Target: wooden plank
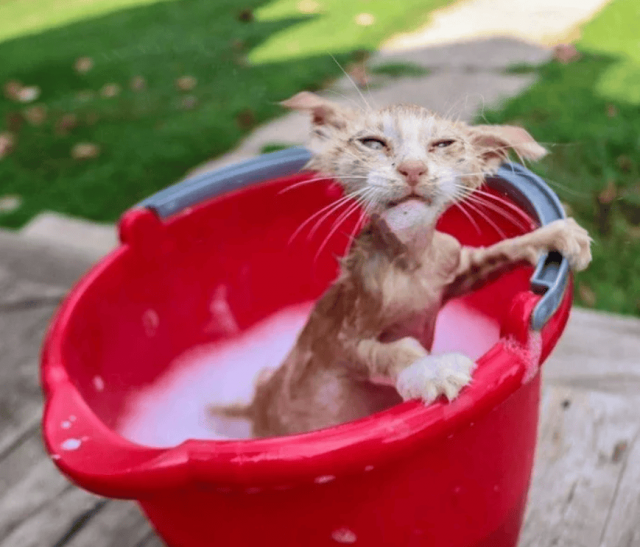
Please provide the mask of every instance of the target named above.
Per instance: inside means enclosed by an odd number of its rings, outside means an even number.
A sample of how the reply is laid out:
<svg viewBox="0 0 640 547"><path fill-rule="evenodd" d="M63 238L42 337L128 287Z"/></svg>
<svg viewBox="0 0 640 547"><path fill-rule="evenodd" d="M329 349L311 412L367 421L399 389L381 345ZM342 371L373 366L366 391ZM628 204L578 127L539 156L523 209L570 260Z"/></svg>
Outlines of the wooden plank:
<svg viewBox="0 0 640 547"><path fill-rule="evenodd" d="M110 502L78 531L64 543L60 543L57 547L103 547L137 547L141 545L145 545L153 539L154 533L150 525L135 503L115 500Z"/></svg>
<svg viewBox="0 0 640 547"><path fill-rule="evenodd" d="M39 381L39 356L42 342L42 338L64 289L57 287L22 280L0 268L0 457L34 428L40 420L42 399Z"/></svg>
<svg viewBox="0 0 640 547"><path fill-rule="evenodd" d="M71 530L80 522L90 518L104 507L105 501L81 490L68 483L55 498L50 498L40 505L30 514L4 536L0 536L0 547L43 547L43 544L60 547L64 544L59 542L60 538L66 538ZM32 498L36 495L32 493L28 495Z"/></svg>
<svg viewBox="0 0 640 547"><path fill-rule="evenodd" d="M25 547L31 541L34 546L39 545L37 538L50 538L57 535L62 535L76 517L96 504L99 498L78 489L63 477L48 458L42 456L37 462L33 463L21 479L3 492L0 501L0 538L2 547L6 545L24 545L17 540L23 541ZM24 533L31 528L29 539ZM44 533L38 537L36 531Z"/></svg>
<svg viewBox="0 0 640 547"><path fill-rule="evenodd" d="M552 384L566 385L599 391L628 394L632 396L640 393L640 319L620 316L598 312L576 309L572 313L566 329L557 347L543 368L545 381Z"/></svg>
<svg viewBox="0 0 640 547"><path fill-rule="evenodd" d="M620 443L629 443L640 433L640 417L638 401L627 397L563 387L547 387L544 391L537 457L526 518L519 547L599 547L611 505L616 495L616 487L625 469L619 455Z"/></svg>
<svg viewBox="0 0 640 547"><path fill-rule="evenodd" d="M626 445L619 445L616 456L623 462L624 469L618 484L615 499L610 509L606 526L599 547L635 547L640 546L640 440L637 436L633 443ZM636 407L640 408L639 400Z"/></svg>

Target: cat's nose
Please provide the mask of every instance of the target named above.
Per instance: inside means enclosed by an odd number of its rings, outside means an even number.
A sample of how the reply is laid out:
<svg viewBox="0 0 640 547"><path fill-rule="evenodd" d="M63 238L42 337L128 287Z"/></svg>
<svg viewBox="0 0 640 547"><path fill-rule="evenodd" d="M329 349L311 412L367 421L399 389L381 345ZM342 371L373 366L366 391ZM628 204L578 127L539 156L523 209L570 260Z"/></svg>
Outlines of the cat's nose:
<svg viewBox="0 0 640 547"><path fill-rule="evenodd" d="M411 186L417 186L421 176L427 172L427 166L422 160L405 160L397 166L397 171L404 176L407 182Z"/></svg>

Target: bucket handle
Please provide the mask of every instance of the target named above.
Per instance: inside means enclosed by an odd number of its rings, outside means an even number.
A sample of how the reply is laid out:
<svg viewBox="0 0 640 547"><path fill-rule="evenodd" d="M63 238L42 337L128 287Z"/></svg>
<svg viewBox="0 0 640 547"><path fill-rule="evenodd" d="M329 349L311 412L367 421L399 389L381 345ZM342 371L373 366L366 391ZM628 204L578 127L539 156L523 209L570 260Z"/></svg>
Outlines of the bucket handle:
<svg viewBox="0 0 640 547"><path fill-rule="evenodd" d="M301 170L311 158L310 150L302 147L294 147L264 155L242 162L190 177L156 193L136 205L153 210L158 217L164 219L213 197L254 184L293 174ZM521 165L514 163L504 163L495 175L486 180L489 186L507 196L536 220L542 226L566 216L558 197L542 179ZM569 262L557 252L551 252L540 258L531 279L531 291L542 296L531 314L531 328L539 332L559 307L568 283L569 273Z"/></svg>

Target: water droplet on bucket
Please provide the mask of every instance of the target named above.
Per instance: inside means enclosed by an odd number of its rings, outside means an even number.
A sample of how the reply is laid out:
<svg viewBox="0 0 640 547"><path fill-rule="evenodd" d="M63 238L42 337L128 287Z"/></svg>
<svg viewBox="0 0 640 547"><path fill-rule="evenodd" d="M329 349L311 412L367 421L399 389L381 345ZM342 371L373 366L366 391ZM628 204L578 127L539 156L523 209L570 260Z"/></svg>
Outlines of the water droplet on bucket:
<svg viewBox="0 0 640 547"><path fill-rule="evenodd" d="M143 325L147 336L152 337L156 334L159 323L159 317L156 311L152 309L148 309L148 310L144 312L142 319Z"/></svg>
<svg viewBox="0 0 640 547"><path fill-rule="evenodd" d="M71 426L72 425L70 421L63 421L61 424L61 428L65 429L69 429Z"/></svg>
<svg viewBox="0 0 640 547"><path fill-rule="evenodd" d="M326 475L324 476L319 476L314 479L315 484L325 484L334 480L336 477L332 475Z"/></svg>
<svg viewBox="0 0 640 547"><path fill-rule="evenodd" d="M104 381L100 376L95 376L93 379L93 383L95 390L101 392L103 391L105 386Z"/></svg>
<svg viewBox="0 0 640 547"><path fill-rule="evenodd" d="M331 536L333 540L338 543L345 544L352 544L356 542L357 538L356 534L347 528L341 528L332 532Z"/></svg>
<svg viewBox="0 0 640 547"><path fill-rule="evenodd" d="M71 438L66 440L61 444L61 448L64 450L71 451L76 450L81 446L82 442L80 439Z"/></svg>

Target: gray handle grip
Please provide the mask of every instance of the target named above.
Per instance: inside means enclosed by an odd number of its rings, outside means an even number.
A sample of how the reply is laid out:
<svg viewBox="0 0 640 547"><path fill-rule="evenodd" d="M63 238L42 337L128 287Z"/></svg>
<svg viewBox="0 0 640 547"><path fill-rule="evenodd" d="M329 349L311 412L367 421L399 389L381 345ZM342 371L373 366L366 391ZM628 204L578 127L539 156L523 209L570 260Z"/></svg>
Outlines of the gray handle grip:
<svg viewBox="0 0 640 547"><path fill-rule="evenodd" d="M166 218L184 209L221 194L257 183L292 174L300 171L312 156L306 148L296 147L260 156L250 160L192 177L171 186L140 202L137 206L152 209L161 218ZM486 180L489 186L504 194L529 214L542 226L555 220L565 218L565 214L559 199L541 178L519 164L507 163L501 167L496 175ZM543 295L532 315L532 328L539 331L560 306L568 282L569 270L568 262L558 253L552 252L541 258L532 276L531 287L534 292Z"/></svg>

